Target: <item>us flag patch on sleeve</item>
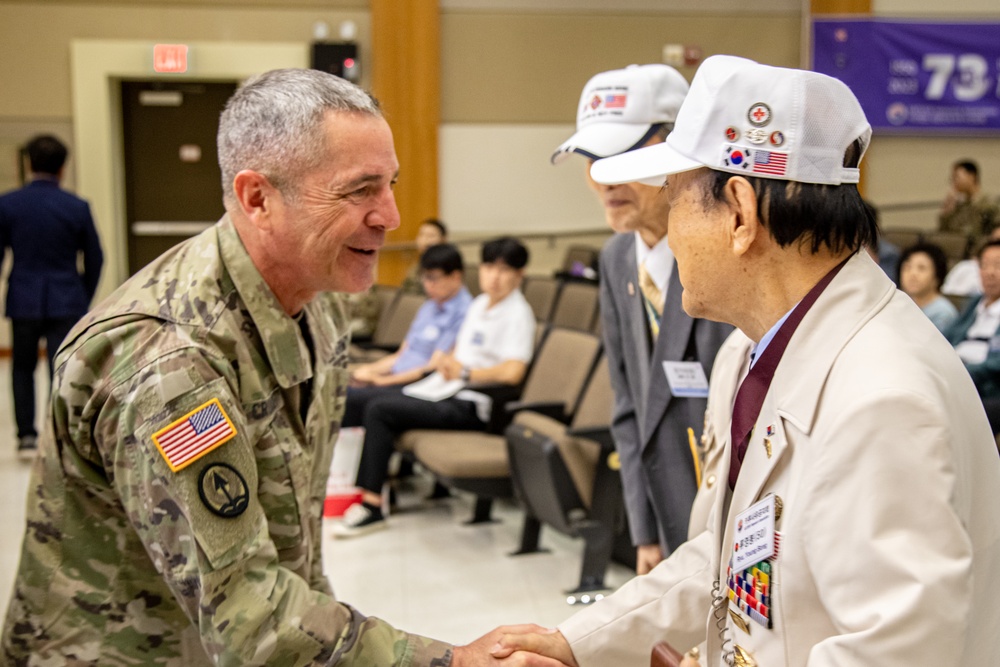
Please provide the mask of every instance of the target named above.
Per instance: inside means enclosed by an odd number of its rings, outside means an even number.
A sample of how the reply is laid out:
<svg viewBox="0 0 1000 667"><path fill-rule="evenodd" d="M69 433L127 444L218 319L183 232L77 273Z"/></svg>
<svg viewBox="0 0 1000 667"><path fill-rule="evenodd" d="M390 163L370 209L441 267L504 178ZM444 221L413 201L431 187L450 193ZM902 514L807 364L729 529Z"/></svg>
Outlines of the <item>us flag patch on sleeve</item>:
<svg viewBox="0 0 1000 667"><path fill-rule="evenodd" d="M214 398L162 429L153 434L152 438L171 470L177 472L234 437L236 433L234 426L217 398Z"/></svg>

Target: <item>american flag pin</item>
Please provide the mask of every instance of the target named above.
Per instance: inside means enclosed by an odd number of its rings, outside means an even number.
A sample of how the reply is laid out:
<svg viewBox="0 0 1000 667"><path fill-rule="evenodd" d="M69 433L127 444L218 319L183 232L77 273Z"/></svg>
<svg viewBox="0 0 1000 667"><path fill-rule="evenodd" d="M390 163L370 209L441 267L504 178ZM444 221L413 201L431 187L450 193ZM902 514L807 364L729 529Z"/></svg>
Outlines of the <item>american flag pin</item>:
<svg viewBox="0 0 1000 667"><path fill-rule="evenodd" d="M635 296L636 291L634 285L630 280L627 284L627 289L629 296Z"/></svg>
<svg viewBox="0 0 1000 667"><path fill-rule="evenodd" d="M236 435L236 430L217 398L213 398L152 435L152 439L173 473L178 472L206 454L222 445Z"/></svg>

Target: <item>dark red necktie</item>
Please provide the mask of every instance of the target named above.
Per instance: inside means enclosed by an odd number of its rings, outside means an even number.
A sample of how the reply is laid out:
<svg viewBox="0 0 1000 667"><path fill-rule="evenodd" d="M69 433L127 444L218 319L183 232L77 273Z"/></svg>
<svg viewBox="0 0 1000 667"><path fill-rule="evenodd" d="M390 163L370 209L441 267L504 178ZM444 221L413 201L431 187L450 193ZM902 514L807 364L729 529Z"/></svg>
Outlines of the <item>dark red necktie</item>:
<svg viewBox="0 0 1000 667"><path fill-rule="evenodd" d="M824 276L797 305L770 342L741 384L734 403L731 431L731 457L729 475L729 488L734 488L747 450L753 427L756 422L776 369L791 338L802 319L820 295L848 261L844 260Z"/></svg>

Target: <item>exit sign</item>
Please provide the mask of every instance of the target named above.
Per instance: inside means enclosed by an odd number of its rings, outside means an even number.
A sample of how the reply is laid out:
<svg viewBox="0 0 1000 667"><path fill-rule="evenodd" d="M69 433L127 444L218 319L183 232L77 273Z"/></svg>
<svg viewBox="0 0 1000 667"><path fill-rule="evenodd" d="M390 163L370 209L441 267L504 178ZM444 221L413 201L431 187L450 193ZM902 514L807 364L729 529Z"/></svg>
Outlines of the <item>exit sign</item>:
<svg viewBox="0 0 1000 667"><path fill-rule="evenodd" d="M165 73L182 73L187 71L187 56L188 46L176 44L156 44L154 47L154 71Z"/></svg>

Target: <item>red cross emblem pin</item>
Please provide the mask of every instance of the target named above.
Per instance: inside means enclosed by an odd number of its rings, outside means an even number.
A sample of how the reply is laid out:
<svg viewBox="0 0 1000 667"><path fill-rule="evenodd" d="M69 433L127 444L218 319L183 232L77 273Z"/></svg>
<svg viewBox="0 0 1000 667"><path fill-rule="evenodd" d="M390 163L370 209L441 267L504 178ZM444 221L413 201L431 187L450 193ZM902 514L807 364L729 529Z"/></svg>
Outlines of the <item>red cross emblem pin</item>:
<svg viewBox="0 0 1000 667"><path fill-rule="evenodd" d="M756 127L761 127L765 126L771 121L772 113L768 105L761 103L756 103L750 107L747 116L749 122Z"/></svg>

